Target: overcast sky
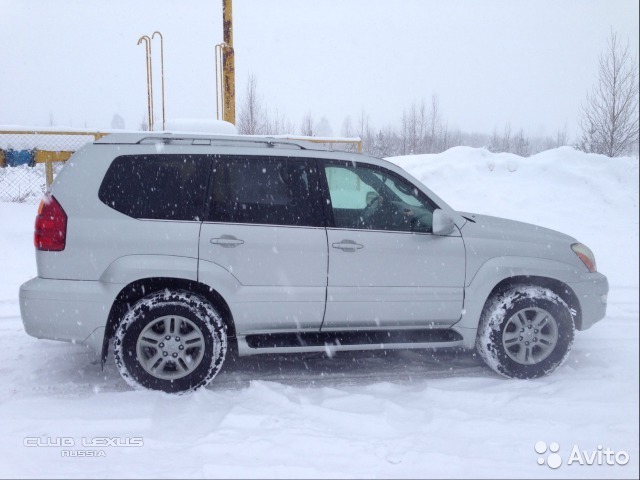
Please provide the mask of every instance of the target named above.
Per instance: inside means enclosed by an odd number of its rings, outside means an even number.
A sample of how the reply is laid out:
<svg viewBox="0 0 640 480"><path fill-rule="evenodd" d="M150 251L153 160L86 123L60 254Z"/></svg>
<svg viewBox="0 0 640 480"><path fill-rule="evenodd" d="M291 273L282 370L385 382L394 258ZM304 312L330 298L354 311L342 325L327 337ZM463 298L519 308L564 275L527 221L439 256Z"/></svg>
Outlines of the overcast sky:
<svg viewBox="0 0 640 480"><path fill-rule="evenodd" d="M238 102L242 101L248 75L254 73L263 102L299 125L306 112L328 119L337 136L347 114L355 118L364 107L374 126L398 125L403 111L412 101L438 94L443 114L452 128L489 133L509 121L513 129L523 128L531 135L551 134L566 124L571 136L577 134L577 109L596 78L598 56L605 47L611 28L629 41L636 58L639 40L638 0L234 0L234 39L236 60ZM214 45L222 41L221 1L117 0L0 0L1 35L0 52L0 124L49 126L51 117L56 126L109 128L116 112L124 118L127 128L137 129L146 113L145 51L135 44L141 35L161 31L165 39L166 112L168 118L215 118ZM156 112L160 111L160 57L154 58ZM159 54L159 43L154 43L154 54Z"/></svg>

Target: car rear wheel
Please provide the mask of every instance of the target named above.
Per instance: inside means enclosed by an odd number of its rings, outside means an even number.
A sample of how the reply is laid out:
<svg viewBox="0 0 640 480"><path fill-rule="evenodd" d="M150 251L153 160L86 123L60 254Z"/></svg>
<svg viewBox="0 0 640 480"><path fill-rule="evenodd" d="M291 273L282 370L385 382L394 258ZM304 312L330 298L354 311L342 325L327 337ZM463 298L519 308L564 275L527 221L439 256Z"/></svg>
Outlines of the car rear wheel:
<svg viewBox="0 0 640 480"><path fill-rule="evenodd" d="M122 376L128 384L137 389L159 390L169 393L185 393L206 386L220 370L225 358L227 347L226 329L222 318L213 306L204 298L189 292L164 290L150 295L137 302L123 317L115 336L115 362Z"/></svg>
<svg viewBox="0 0 640 480"><path fill-rule="evenodd" d="M498 373L507 377L524 379L541 377L552 372L562 364L567 358L573 342L575 329L572 314L567 304L558 296L549 289L536 286L516 286L490 300L485 307L479 326L476 347L480 355L490 368Z"/></svg>

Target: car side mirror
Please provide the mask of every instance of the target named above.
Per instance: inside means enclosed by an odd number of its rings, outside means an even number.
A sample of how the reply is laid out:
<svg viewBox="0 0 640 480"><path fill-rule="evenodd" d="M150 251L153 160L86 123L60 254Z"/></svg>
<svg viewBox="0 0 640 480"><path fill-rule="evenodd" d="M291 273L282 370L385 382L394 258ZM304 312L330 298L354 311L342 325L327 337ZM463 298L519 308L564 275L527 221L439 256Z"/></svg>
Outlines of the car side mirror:
<svg viewBox="0 0 640 480"><path fill-rule="evenodd" d="M448 235L454 231L455 225L453 217L448 213L440 209L436 209L433 213L433 218L432 222L433 228L433 234L438 235Z"/></svg>

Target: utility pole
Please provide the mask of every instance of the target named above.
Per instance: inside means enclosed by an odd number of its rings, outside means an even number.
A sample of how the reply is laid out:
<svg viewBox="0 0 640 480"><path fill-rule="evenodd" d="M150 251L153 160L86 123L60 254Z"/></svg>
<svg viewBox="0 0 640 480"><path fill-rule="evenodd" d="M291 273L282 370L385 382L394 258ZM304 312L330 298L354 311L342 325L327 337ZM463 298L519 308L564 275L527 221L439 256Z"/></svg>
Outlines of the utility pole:
<svg viewBox="0 0 640 480"><path fill-rule="evenodd" d="M222 0L223 6L223 36L224 46L222 49L222 56L223 116L223 120L235 125L235 69L233 41L232 4L232 0Z"/></svg>

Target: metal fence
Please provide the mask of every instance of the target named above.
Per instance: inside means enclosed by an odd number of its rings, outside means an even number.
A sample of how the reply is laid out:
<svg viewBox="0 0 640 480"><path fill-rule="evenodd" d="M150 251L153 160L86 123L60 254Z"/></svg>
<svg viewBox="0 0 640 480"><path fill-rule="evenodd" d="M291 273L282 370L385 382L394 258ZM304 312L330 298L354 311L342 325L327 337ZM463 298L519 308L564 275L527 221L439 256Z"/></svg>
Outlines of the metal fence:
<svg viewBox="0 0 640 480"><path fill-rule="evenodd" d="M12 202L37 203L41 198L66 160L78 149L85 144L106 134L98 132L70 131L40 131L0 130L0 202Z"/></svg>

